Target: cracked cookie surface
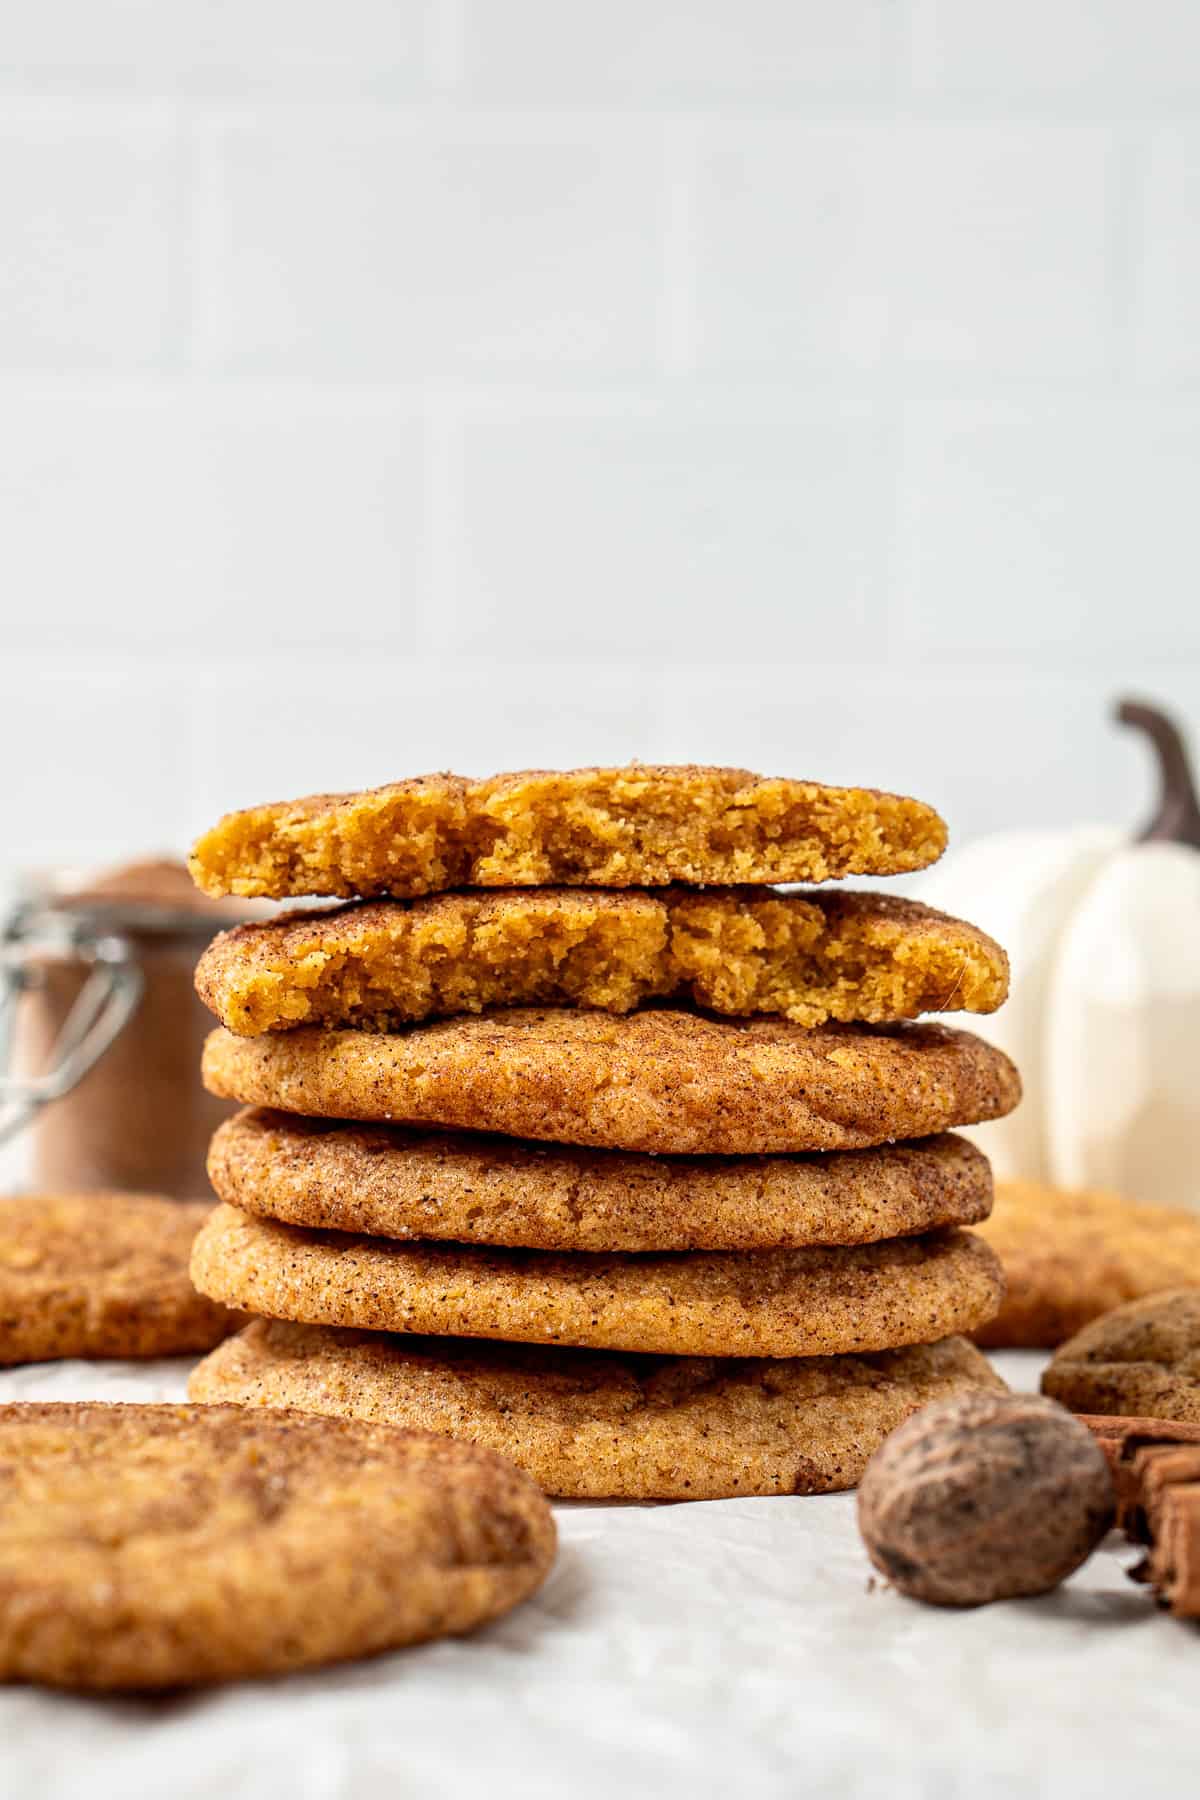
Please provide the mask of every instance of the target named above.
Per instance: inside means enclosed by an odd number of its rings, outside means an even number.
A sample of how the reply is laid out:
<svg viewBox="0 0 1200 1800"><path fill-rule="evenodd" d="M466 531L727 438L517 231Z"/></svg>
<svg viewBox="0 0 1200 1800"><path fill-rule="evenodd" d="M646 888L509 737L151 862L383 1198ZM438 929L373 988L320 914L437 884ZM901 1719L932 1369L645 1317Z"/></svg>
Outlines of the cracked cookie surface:
<svg viewBox="0 0 1200 1800"><path fill-rule="evenodd" d="M1114 1414L1200 1423L1200 1287L1158 1293L1127 1303L1091 1322L1061 1346L1042 1377L1042 1391L1077 1412L1105 1415Z"/></svg>
<svg viewBox="0 0 1200 1800"><path fill-rule="evenodd" d="M220 1205L198 1235L192 1255L192 1278L203 1293L249 1312L306 1323L687 1355L810 1356L890 1348L971 1331L995 1313L1002 1291L998 1262L982 1241L959 1229L853 1247L632 1255L567 1253L401 1242L291 1226Z"/></svg>
<svg viewBox="0 0 1200 1800"><path fill-rule="evenodd" d="M1140 1203L1103 1191L1057 1189L1030 1181L997 1182L995 1208L981 1233L999 1254L1006 1276L1006 1297L999 1316L978 1333L978 1341L986 1346L1054 1348L1098 1316L1141 1296L1184 1285L1200 1286L1200 1216L1184 1209Z"/></svg>
<svg viewBox="0 0 1200 1800"><path fill-rule="evenodd" d="M676 999L729 1015L777 1014L808 1026L831 1020L887 1023L939 1011L993 1012L1008 994L1008 963L1003 950L978 929L904 898L862 892L800 893L739 889L601 892L559 888L455 893L409 902L373 901L240 926L217 937L200 958L195 981L200 997L230 1030L249 1036L317 1023L387 1030L431 1017L478 1012L495 1005L580 1005L623 1013L650 999Z"/></svg>
<svg viewBox="0 0 1200 1800"><path fill-rule="evenodd" d="M822 881L849 874L874 875L912 872L933 863L946 846L946 826L934 810L920 801L862 788L843 788L725 768L631 764L622 767L518 772L477 780L450 774L428 775L357 793L311 796L230 813L197 841L188 864L198 886L211 896L416 896L461 887L592 885L607 887Z"/></svg>
<svg viewBox="0 0 1200 1800"><path fill-rule="evenodd" d="M151 1195L90 1193L74 1195L29 1195L0 1199L0 1366L65 1358L136 1358L208 1350L242 1321L195 1290L187 1273L192 1240L211 1210L207 1202L184 1202Z"/></svg>
<svg viewBox="0 0 1200 1800"><path fill-rule="evenodd" d="M426 1239L568 1251L651 1251L773 1248L814 1244L871 1242L984 1219L991 1204L991 1176L986 1157L965 1139L948 1135L870 1150L776 1157L652 1157L640 1153L582 1149L466 1133L426 1132L404 1127L358 1126L250 1109L221 1125L209 1153L209 1177L219 1197L245 1210L299 1225L407 1240Z"/></svg>
<svg viewBox="0 0 1200 1800"><path fill-rule="evenodd" d="M375 1653L432 1637L466 1632L508 1610L540 1584L554 1559L555 1529L544 1499L526 1475L488 1449L387 1425L227 1406L23 1404L0 1407L0 1679L88 1689L159 1688L277 1673Z"/></svg>
<svg viewBox="0 0 1200 1800"><path fill-rule="evenodd" d="M693 1499L835 1491L854 1487L875 1447L903 1420L927 1402L963 1391L1004 1387L981 1354L961 1339L870 1355L776 1360L653 1357L333 1330L258 1320L207 1358L192 1375L191 1392L197 1400L235 1400L249 1407L287 1406L420 1426L497 1448L523 1466L547 1493L573 1498Z"/></svg>
<svg viewBox="0 0 1200 1800"><path fill-rule="evenodd" d="M305 1115L363 1121L434 1124L579 1145L680 1154L748 1154L861 1148L926 1135L1008 1113L1020 1099L1020 1078L1004 1053L971 1034L935 1024L804 1027L782 1020L731 1021L673 1009L650 1008L619 1016L586 1010L513 1008L386 1033L306 1027L246 1040L219 1027L207 1040L203 1061L204 1082L217 1096Z"/></svg>

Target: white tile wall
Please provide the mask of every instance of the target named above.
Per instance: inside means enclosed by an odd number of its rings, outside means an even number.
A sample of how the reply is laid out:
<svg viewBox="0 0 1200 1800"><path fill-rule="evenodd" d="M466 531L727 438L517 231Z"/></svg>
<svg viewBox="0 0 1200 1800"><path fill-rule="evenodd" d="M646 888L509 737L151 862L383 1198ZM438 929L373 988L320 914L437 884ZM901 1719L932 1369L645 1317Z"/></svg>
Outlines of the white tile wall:
<svg viewBox="0 0 1200 1800"><path fill-rule="evenodd" d="M1001 393L913 401L902 450L895 610L904 647L924 656L1016 665L1120 670L1125 657L1170 664L1183 656L1200 660L1200 616L1195 577L1197 472L1200 468L1200 413L1190 399L1133 396L1122 390L1008 390Z"/></svg>
<svg viewBox="0 0 1200 1800"><path fill-rule="evenodd" d="M603 7L544 0L43 0L7 11L0 43L0 737L6 805L0 866L186 841L218 808L432 767L686 756L911 787L944 804L960 836L1010 823L1135 818L1150 796L1148 759L1106 716L1117 690L1162 694L1200 732L1200 351L1200 5L1167 0L615 0Z"/></svg>
<svg viewBox="0 0 1200 1800"><path fill-rule="evenodd" d="M0 83L19 91L116 92L170 90L219 95L255 92L324 96L329 93L414 93L429 80L439 34L439 0L250 0L37 0L32 4L8 9L0 54Z"/></svg>
<svg viewBox="0 0 1200 1800"><path fill-rule="evenodd" d="M166 381L157 385L10 386L0 417L0 505L7 644L45 651L47 676L53 678L59 656L86 649L132 674L149 653L203 651L233 671L248 653L322 646L381 646L410 655L418 646L426 522L424 424L412 400L300 387L211 388Z"/></svg>
<svg viewBox="0 0 1200 1800"><path fill-rule="evenodd" d="M885 93L904 9L886 0L653 0L610 0L604 5L582 5L556 0L461 0L464 16L464 83L471 94L510 100L636 100L654 106L673 101L735 99L753 102Z"/></svg>
<svg viewBox="0 0 1200 1800"><path fill-rule="evenodd" d="M364 105L352 111L259 110L235 123L197 128L196 350L201 361L216 368L385 379L438 374L478 376L596 369L649 372L654 360L663 197L662 134L589 122L409 115Z"/></svg>
<svg viewBox="0 0 1200 1800"><path fill-rule="evenodd" d="M1200 368L1200 120L1163 125L1149 134L1144 160L1144 204L1142 252L1135 273L1135 352L1140 372L1152 380L1195 379Z"/></svg>
<svg viewBox="0 0 1200 1800"><path fill-rule="evenodd" d="M772 394L673 395L651 404L611 394L584 408L517 417L492 414L464 419L459 516L454 531L453 601L440 645L446 652L540 660L577 655L603 662L635 660L725 665L761 660L772 647L783 659L838 655L882 629L886 547L879 535L858 530L864 508L879 519L888 484L888 446L872 403L809 393L802 408Z"/></svg>
<svg viewBox="0 0 1200 1800"><path fill-rule="evenodd" d="M98 667L66 653L56 659L52 674L40 658L9 654L0 677L0 718L3 722L5 870L98 865L104 861L170 846L178 836L178 801L189 779L190 743L180 724L186 717L186 684L175 674Z"/></svg>
<svg viewBox="0 0 1200 1800"><path fill-rule="evenodd" d="M1002 0L913 0L911 40L913 81L922 94L967 97L989 96L1012 108L1027 103L1102 100L1121 110L1178 99L1194 101L1200 96L1200 70L1195 53L1196 11L1192 0Z"/></svg>
<svg viewBox="0 0 1200 1800"><path fill-rule="evenodd" d="M182 188L178 128L172 106L163 102L99 105L62 100L0 100L0 369L67 368L133 369L163 365L180 351L176 319Z"/></svg>
<svg viewBox="0 0 1200 1800"><path fill-rule="evenodd" d="M1109 126L946 120L909 125L888 148L894 230L888 272L899 302L898 351L917 367L981 370L1002 377L1017 373L1096 376L1110 367L1118 352L1119 284L1113 280L1120 220L1120 144Z"/></svg>
<svg viewBox="0 0 1200 1800"><path fill-rule="evenodd" d="M828 369L878 366L885 353L895 325L896 294L888 275L897 263L897 203L906 185L897 178L895 132L879 122L770 119L705 122L696 134L693 213L696 359L702 370L794 378Z"/></svg>

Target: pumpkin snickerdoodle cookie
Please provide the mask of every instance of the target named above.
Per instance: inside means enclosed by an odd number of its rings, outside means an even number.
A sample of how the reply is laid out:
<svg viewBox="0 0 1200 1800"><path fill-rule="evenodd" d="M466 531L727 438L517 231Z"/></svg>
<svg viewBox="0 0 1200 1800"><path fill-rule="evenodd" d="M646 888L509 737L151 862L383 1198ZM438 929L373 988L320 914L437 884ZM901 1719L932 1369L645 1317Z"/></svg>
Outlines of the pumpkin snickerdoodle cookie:
<svg viewBox="0 0 1200 1800"><path fill-rule="evenodd" d="M187 1272L193 1237L211 1209L206 1202L180 1202L148 1195L89 1193L78 1195L35 1195L0 1199L0 1366L64 1358L136 1358L207 1350L238 1326L238 1317L194 1290Z"/></svg>
<svg viewBox="0 0 1200 1800"><path fill-rule="evenodd" d="M398 1127L349 1125L251 1109L222 1124L213 1139L208 1172L218 1196L243 1210L299 1225L405 1240L428 1239L563 1251L736 1250L872 1242L955 1224L970 1225L985 1217L992 1201L987 1158L965 1139L951 1134L872 1150L765 1158L670 1158Z"/></svg>
<svg viewBox="0 0 1200 1800"><path fill-rule="evenodd" d="M359 793L313 796L228 814L196 843L189 865L197 885L209 895L410 897L459 887L606 886L822 881L847 874L881 875L915 871L936 860L946 845L945 825L933 809L915 800L870 790L759 776L739 769L631 764L625 767L519 772L478 780L447 774L428 775Z"/></svg>
<svg viewBox="0 0 1200 1800"><path fill-rule="evenodd" d="M1200 1287L1200 1216L1182 1209L1135 1202L1109 1192L1057 1189L1032 1182L1010 1181L997 1183L995 1209L981 1231L998 1253L1006 1275L1006 1297L999 1315L977 1334L980 1343L993 1347L1055 1347L1095 1318L1132 1299L1185 1284Z"/></svg>
<svg viewBox="0 0 1200 1800"><path fill-rule="evenodd" d="M214 939L197 965L196 990L226 1026L243 1036L315 1023L387 1029L435 1016L477 1012L494 1005L576 1004L624 1013L648 999L677 999L733 1015L779 1014L806 1026L839 1021L893 1022L929 1011L994 1011L1007 996L1008 958L982 931L906 899L869 893L786 893L741 889L600 892L559 888L447 894L409 902L373 901L241 926Z"/></svg>
<svg viewBox="0 0 1200 1800"><path fill-rule="evenodd" d="M208 1357L192 1375L190 1391L196 1400L234 1400L248 1407L294 1406L312 1411L417 1425L502 1450L549 1492L562 1497L684 1500L762 1494L808 1494L853 1488L874 1449L903 1419L928 1402L958 1392L1004 1386L980 1354L961 1339L870 1355L775 1360L659 1357L334 1330L259 1320Z"/></svg>
<svg viewBox="0 0 1200 1800"><path fill-rule="evenodd" d="M565 1253L402 1242L294 1227L221 1205L202 1229L193 1248L192 1278L203 1293L256 1314L308 1323L689 1355L809 1356L890 1348L973 1330L995 1312L1003 1289L997 1260L978 1238L956 1229L857 1247L640 1255Z"/></svg>
<svg viewBox="0 0 1200 1800"><path fill-rule="evenodd" d="M1061 1346L1042 1377L1043 1392L1078 1412L1101 1415L1114 1414L1200 1423L1200 1289L1191 1288L1157 1293L1126 1304L1094 1320Z"/></svg>
<svg viewBox="0 0 1200 1800"><path fill-rule="evenodd" d="M396 1034L308 1027L246 1040L220 1028L207 1041L203 1062L204 1083L218 1096L308 1115L366 1121L424 1123L592 1146L682 1154L742 1154L862 1148L1007 1114L1020 1098L1019 1077L1006 1055L974 1036L936 1024L804 1027L781 1020L720 1021L688 1012L653 1008L617 1017L597 1011L514 1009L417 1026Z"/></svg>
<svg viewBox="0 0 1200 1800"><path fill-rule="evenodd" d="M424 1639L469 1631L511 1608L539 1585L554 1561L555 1529L546 1501L523 1473L487 1449L424 1433L303 1414L218 1406L24 1404L0 1407L0 1679L85 1689L160 1688L283 1672L380 1652Z"/></svg>

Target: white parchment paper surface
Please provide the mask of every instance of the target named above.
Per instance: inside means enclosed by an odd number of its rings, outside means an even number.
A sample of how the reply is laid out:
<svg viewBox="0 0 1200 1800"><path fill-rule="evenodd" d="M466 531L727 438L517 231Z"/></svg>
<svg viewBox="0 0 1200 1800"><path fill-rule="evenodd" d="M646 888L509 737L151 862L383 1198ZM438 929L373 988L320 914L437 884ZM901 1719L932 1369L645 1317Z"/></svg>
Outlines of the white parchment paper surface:
<svg viewBox="0 0 1200 1800"><path fill-rule="evenodd" d="M1162 1617L1123 1573L1134 1553L1116 1538L1055 1595L958 1614L920 1607L872 1583L855 1527L853 1496L655 1506L560 1507L560 1561L540 1595L487 1632L317 1674L164 1699L94 1700L17 1688L0 1689L0 1792L6 1800L139 1800L144 1794L187 1800L288 1796L290 1800L422 1799L627 1800L631 1796L888 1796L887 1800L1128 1795L1137 1800L1200 1794L1200 1629ZM181 1399L187 1362L41 1365L0 1373L0 1399ZM1041 1359L1015 1354L995 1359L1012 1386L1035 1387Z"/></svg>

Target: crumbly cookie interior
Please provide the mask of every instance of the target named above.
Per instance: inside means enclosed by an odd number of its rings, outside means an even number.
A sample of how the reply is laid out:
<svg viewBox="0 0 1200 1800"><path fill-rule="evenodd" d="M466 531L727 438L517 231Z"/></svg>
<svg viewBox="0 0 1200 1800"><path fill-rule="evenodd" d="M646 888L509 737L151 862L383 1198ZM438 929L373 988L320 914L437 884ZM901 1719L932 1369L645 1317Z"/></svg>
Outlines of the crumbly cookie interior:
<svg viewBox="0 0 1200 1800"><path fill-rule="evenodd" d="M419 1020L504 1006L571 1004L624 1013L650 999L672 999L730 1015L777 1014L809 1027L830 1021L883 1023L941 1010L993 1011L1007 995L1007 960L984 934L910 902L871 895L839 895L828 900L729 890L605 895L563 889L501 896L460 894L414 904L376 903L229 933L204 958L197 978L201 994L226 1025L243 1036L319 1022L388 1030Z"/></svg>
<svg viewBox="0 0 1200 1800"><path fill-rule="evenodd" d="M190 865L196 883L210 895L411 896L465 886L738 882L820 881L848 873L906 872L927 866L945 847L945 825L932 809L917 801L864 789L840 789L809 782L757 778L743 770L633 766L623 769L528 772L473 782L451 775L425 777L355 794L322 796L230 814L197 842Z"/></svg>

